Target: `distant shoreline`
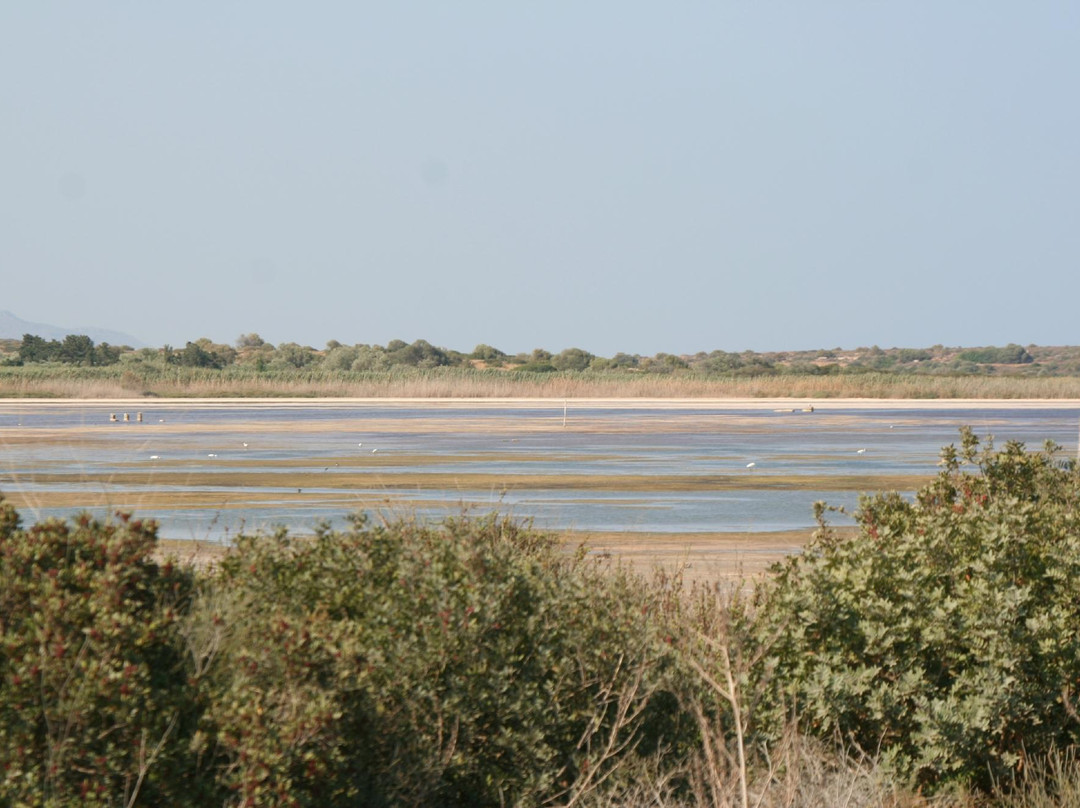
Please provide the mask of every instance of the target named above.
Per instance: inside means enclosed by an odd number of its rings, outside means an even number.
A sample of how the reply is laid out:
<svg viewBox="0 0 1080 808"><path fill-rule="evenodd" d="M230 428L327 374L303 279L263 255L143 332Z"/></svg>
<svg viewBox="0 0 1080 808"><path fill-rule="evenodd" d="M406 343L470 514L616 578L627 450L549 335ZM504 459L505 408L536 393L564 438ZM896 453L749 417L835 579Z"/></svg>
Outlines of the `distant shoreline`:
<svg viewBox="0 0 1080 808"><path fill-rule="evenodd" d="M148 411L159 408L202 408L232 406L256 408L308 408L373 407L377 406L449 409L466 407L478 409L499 409L562 408L565 404L569 410L592 409L724 410L789 411L799 414L813 414L804 411L812 407L815 413L833 410L909 410L1080 409L1080 399L1024 399L1020 398L986 399L835 398L823 399L783 398L542 398L535 397L509 398L448 398L386 397L325 398L282 397L154 398L0 398L0 409L55 407L71 408L80 406L135 411Z"/></svg>

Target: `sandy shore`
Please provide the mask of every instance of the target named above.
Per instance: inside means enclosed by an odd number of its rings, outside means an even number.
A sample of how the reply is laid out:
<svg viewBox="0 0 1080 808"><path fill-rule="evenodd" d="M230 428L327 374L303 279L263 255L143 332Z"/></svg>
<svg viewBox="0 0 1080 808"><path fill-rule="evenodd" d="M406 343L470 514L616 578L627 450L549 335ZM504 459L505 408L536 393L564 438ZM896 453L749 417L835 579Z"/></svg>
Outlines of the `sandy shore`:
<svg viewBox="0 0 1080 808"><path fill-rule="evenodd" d="M749 581L766 574L770 565L802 550L813 534L813 528L760 533L743 532L688 534L647 532L643 533L592 531L556 531L562 538L567 552L575 551L583 542L587 547L589 556L599 562L628 564L638 573L649 576L654 570L663 569L668 575L677 573L688 583L695 582L708 584L741 579ZM228 550L219 543L169 539L160 539L155 555L159 562L172 557L181 563L203 568L216 564ZM854 528L838 528L837 533L853 536Z"/></svg>
<svg viewBox="0 0 1080 808"><path fill-rule="evenodd" d="M408 407L438 409L465 408L485 409L546 408L593 409L726 410L801 410L811 407L816 411L845 410L909 410L1080 409L1080 399L899 399L843 398L816 399L775 398L500 398L375 398L143 398L121 399L0 399L0 409L63 408L81 407L110 408L119 411L150 411L156 408L201 408L216 407L281 408Z"/></svg>

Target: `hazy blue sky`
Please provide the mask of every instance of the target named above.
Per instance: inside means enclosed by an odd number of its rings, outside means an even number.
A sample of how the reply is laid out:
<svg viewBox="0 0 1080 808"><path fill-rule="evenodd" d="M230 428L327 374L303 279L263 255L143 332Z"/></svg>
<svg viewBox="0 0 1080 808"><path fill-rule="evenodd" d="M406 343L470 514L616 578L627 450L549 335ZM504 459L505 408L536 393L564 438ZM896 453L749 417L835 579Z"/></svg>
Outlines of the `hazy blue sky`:
<svg viewBox="0 0 1080 808"><path fill-rule="evenodd" d="M510 352L578 346L599 353L835 347L1080 342L1074 311L1080 290L1080 2L953 2L563 2L525 3L5 2L0 10L0 307L31 321L109 326L156 345L206 336L226 343L251 330L271 341L374 343L421 338L464 351L484 341Z"/></svg>

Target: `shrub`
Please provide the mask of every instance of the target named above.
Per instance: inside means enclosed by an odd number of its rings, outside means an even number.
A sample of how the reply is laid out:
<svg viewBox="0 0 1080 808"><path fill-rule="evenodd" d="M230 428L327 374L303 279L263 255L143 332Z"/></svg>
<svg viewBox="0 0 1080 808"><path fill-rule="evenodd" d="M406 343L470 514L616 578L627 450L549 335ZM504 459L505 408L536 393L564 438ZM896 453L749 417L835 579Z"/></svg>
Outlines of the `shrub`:
<svg viewBox="0 0 1080 808"><path fill-rule="evenodd" d="M180 609L190 589L190 575L170 566L160 567L149 559L156 537L156 525L121 517L105 524L84 515L71 524L52 519L22 530L13 508L0 502L0 803L7 805L201 805L206 793L193 776L195 768L187 747L197 718L183 663L178 628Z"/></svg>
<svg viewBox="0 0 1080 808"><path fill-rule="evenodd" d="M964 351L958 354L957 359L971 363L1014 364L1022 364L1034 362L1033 358L1024 347L1014 344L1010 344L1005 347L997 347L977 348Z"/></svg>
<svg viewBox="0 0 1080 808"><path fill-rule="evenodd" d="M590 353L578 348L568 348L551 358L550 363L558 370L565 370L582 371L587 369L592 361L595 357Z"/></svg>
<svg viewBox="0 0 1080 808"><path fill-rule="evenodd" d="M549 362L528 362L524 364L516 367L513 370L523 373L552 373L558 370L554 365Z"/></svg>
<svg viewBox="0 0 1080 808"><path fill-rule="evenodd" d="M860 529L856 538L841 541L824 523L805 553L778 567L774 581L757 593L759 614L750 629L766 649L755 675L773 682L760 730L776 736L787 709L799 713L805 729L827 736L837 735L871 753L881 750L885 763L896 773L932 787L952 780L987 788L1023 767L1025 758L1080 742L1076 705L1080 671L1080 479L1069 463L1058 462L1052 443L1041 453L1030 453L1013 441L997 452L964 429L961 447L944 449L941 474L910 502L892 493L862 499L856 518Z"/></svg>
<svg viewBox="0 0 1080 808"><path fill-rule="evenodd" d="M219 761L224 780L242 802L261 805L534 805L617 782L619 766L639 753L652 752L684 731L667 686L673 661L650 613L650 597L631 575L599 569L582 553L567 555L552 537L492 516L486 519L452 519L435 528L405 521L373 527L360 519L344 533L321 529L313 539L293 541L287 535L242 537L225 561L196 623L226 626L212 673L214 698L206 731L224 757Z"/></svg>

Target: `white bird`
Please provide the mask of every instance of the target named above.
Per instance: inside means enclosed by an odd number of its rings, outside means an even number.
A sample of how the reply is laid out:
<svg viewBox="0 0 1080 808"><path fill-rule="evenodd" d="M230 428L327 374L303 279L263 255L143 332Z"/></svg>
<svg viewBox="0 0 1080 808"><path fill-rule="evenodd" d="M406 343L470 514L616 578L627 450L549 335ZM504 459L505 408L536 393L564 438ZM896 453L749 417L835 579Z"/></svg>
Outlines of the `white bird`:
<svg viewBox="0 0 1080 808"><path fill-rule="evenodd" d="M207 454L208 458L216 458L219 456L218 455L214 453Z"/></svg>
<svg viewBox="0 0 1080 808"><path fill-rule="evenodd" d="M363 445L363 444L361 441L359 444L358 442L358 447L362 447Z"/></svg>
<svg viewBox="0 0 1080 808"><path fill-rule="evenodd" d="M372 451L373 455L375 452L376 454L378 450L377 448L373 448Z"/></svg>
<svg viewBox="0 0 1080 808"><path fill-rule="evenodd" d="M151 455L149 459L154 460L155 460L159 459L159 455Z"/></svg>
<svg viewBox="0 0 1080 808"><path fill-rule="evenodd" d="M752 462L747 464L746 468L751 469L755 467L757 463L753 462Z"/></svg>
<svg viewBox="0 0 1080 808"><path fill-rule="evenodd" d="M246 442L243 442L242 445L245 449L246 448L250 445Z"/></svg>
<svg viewBox="0 0 1080 808"><path fill-rule="evenodd" d="M863 454L867 451L865 448L861 448L856 451L857 454Z"/></svg>

